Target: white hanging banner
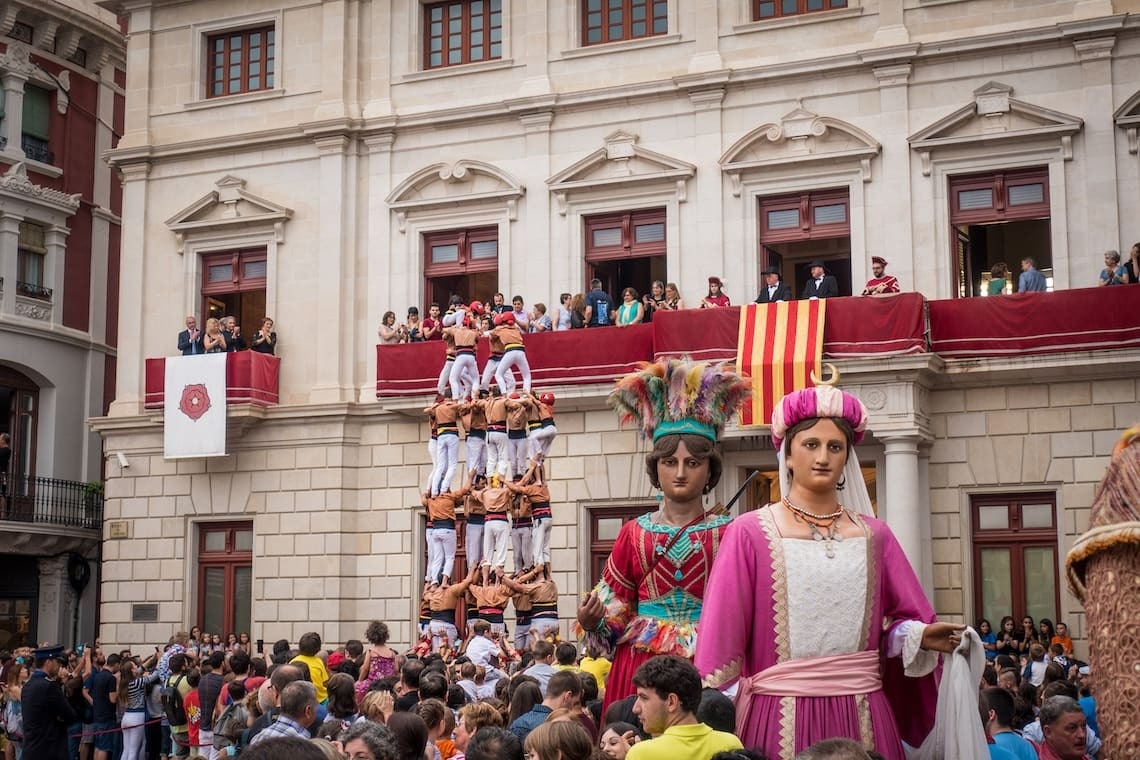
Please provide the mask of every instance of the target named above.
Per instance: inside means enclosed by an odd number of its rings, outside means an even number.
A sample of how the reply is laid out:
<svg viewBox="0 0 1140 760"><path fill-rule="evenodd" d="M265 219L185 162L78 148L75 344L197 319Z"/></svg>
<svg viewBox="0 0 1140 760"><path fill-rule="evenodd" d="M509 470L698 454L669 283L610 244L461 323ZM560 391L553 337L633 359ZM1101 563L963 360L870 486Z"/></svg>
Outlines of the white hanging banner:
<svg viewBox="0 0 1140 760"><path fill-rule="evenodd" d="M164 456L169 459L226 456L226 353L165 358L164 409Z"/></svg>

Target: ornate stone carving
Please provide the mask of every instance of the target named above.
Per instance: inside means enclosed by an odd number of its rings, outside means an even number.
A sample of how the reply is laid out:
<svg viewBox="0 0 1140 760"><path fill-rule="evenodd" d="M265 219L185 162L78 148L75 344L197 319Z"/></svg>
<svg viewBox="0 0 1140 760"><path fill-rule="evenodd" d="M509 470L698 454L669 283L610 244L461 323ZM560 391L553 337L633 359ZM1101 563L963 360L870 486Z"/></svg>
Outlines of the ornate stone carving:
<svg viewBox="0 0 1140 760"><path fill-rule="evenodd" d="M886 392L881 388L877 387L873 387L862 393L862 399L867 408L874 411L882 410L886 406L888 398Z"/></svg>
<svg viewBox="0 0 1140 760"><path fill-rule="evenodd" d="M7 72L15 73L30 77L38 73L38 68L30 59L31 48L25 43L13 40L8 40L7 50L0 57L0 68Z"/></svg>
<svg viewBox="0 0 1140 760"><path fill-rule="evenodd" d="M50 188L37 185L28 178L25 162L17 162L10 167L0 179L0 190L27 197L40 202L46 202L71 214L77 210L80 204L81 194L68 194Z"/></svg>
<svg viewBox="0 0 1140 760"><path fill-rule="evenodd" d="M15 305L15 311L16 315L30 319L42 321L49 321L52 313L51 307L23 301L17 301Z"/></svg>

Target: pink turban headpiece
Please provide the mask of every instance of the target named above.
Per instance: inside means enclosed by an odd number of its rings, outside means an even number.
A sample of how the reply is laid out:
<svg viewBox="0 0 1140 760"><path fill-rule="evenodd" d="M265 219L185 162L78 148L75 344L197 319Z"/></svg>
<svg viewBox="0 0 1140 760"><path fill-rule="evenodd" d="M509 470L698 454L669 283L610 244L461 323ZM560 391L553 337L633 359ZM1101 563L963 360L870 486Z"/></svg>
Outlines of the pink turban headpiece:
<svg viewBox="0 0 1140 760"><path fill-rule="evenodd" d="M868 415L863 403L853 395L830 385L817 385L810 388L794 391L784 396L773 409L771 423L771 433L773 444L779 450L789 428L803 420L813 418L842 418L852 425L855 434L853 443L857 444L861 442L867 427Z"/></svg>

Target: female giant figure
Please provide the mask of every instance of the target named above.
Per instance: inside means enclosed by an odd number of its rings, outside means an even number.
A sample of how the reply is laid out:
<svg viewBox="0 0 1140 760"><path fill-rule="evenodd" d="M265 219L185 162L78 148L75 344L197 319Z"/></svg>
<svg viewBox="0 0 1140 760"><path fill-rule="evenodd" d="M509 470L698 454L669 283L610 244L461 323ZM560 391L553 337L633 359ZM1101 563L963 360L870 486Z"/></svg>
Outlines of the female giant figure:
<svg viewBox="0 0 1140 760"><path fill-rule="evenodd" d="M866 490L853 450L866 429L867 413L858 398L825 384L786 395L773 411L772 439L781 455L781 501L739 516L726 531L708 585L695 661L707 684L721 689L737 683L737 734L746 747L760 747L772 758L789 758L819 740L834 737L850 737L891 760L904 760L903 742L919 747L933 723L936 689L933 675L939 651L951 651L960 641L962 626L934 622L934 613L898 542L885 524L871 516ZM843 487L856 508L839 503Z"/></svg>

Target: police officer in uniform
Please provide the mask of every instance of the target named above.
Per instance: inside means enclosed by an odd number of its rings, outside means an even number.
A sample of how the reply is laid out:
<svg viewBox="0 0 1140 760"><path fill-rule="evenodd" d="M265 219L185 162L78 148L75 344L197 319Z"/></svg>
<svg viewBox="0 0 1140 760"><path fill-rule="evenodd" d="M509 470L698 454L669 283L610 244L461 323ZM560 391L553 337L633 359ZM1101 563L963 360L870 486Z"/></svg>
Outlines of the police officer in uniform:
<svg viewBox="0 0 1140 760"><path fill-rule="evenodd" d="M38 760L68 760L69 754L67 727L76 721L75 713L63 694L61 681L57 680L61 667L66 662L61 645L34 650L35 670L23 689L21 699L22 703L24 734L24 756Z"/></svg>

